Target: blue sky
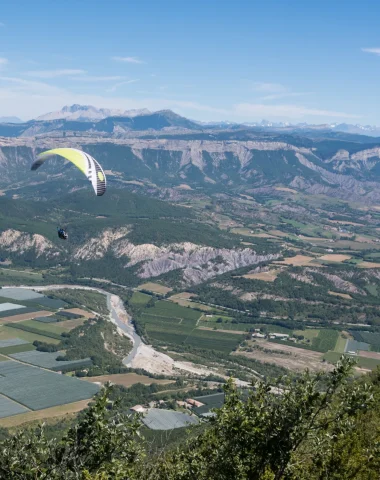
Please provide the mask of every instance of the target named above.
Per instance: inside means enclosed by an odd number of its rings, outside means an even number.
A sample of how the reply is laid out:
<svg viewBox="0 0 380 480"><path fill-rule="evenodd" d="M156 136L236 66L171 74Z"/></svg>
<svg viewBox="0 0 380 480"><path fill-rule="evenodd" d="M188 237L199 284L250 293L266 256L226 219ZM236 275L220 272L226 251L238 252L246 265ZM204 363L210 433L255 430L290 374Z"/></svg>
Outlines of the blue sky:
<svg viewBox="0 0 380 480"><path fill-rule="evenodd" d="M26 120L74 103L122 109L147 108L154 110L169 108L190 118L207 121L213 120L254 121L263 119L313 123L338 122L380 124L379 94L380 76L380 2L365 0L192 0L75 0L55 1L3 0L0 11L0 116L16 115Z"/></svg>

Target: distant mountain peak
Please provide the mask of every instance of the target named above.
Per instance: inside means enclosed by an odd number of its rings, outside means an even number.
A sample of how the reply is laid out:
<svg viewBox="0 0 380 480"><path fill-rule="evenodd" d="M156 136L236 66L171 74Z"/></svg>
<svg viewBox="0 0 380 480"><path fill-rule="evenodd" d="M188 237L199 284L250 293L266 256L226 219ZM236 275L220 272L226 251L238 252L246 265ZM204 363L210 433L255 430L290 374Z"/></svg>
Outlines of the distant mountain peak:
<svg viewBox="0 0 380 480"><path fill-rule="evenodd" d="M139 115L150 114L151 112L146 109L139 109L125 110L117 109L99 108L89 105L72 104L74 105L65 105L61 110L47 113L36 118L37 121L59 120L63 119L75 121L97 121L102 120L108 117L134 117Z"/></svg>
<svg viewBox="0 0 380 480"><path fill-rule="evenodd" d="M2 116L4 117L0 117L0 123L15 123L13 124L23 123L23 120L15 116Z"/></svg>

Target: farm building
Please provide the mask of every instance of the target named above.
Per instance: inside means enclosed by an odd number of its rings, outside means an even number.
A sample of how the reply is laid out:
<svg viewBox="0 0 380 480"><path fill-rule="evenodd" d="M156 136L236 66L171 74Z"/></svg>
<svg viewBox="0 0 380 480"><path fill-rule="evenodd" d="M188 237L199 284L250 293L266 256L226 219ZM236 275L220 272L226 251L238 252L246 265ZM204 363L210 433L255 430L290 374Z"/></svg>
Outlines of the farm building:
<svg viewBox="0 0 380 480"><path fill-rule="evenodd" d="M136 405L132 407L131 406L130 410L137 413L145 413L149 410L141 405Z"/></svg>
<svg viewBox="0 0 380 480"><path fill-rule="evenodd" d="M289 334L277 333L271 333L270 336L270 338L274 339L278 338L283 339L287 339L289 336Z"/></svg>
<svg viewBox="0 0 380 480"><path fill-rule="evenodd" d="M194 406L190 404L185 401L176 401L176 404L181 407L190 409Z"/></svg>
<svg viewBox="0 0 380 480"><path fill-rule="evenodd" d="M186 399L186 402L191 405L195 407L199 407L204 406L204 403L202 403L196 400L192 399Z"/></svg>
<svg viewBox="0 0 380 480"><path fill-rule="evenodd" d="M265 338L265 336L266 335L256 332L252 334L252 337L257 338Z"/></svg>

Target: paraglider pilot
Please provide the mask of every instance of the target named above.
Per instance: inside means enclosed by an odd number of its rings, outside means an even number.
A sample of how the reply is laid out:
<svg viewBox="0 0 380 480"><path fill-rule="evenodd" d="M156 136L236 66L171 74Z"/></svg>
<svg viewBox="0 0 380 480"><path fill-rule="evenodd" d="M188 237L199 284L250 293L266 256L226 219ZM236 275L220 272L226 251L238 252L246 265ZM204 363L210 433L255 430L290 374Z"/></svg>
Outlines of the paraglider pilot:
<svg viewBox="0 0 380 480"><path fill-rule="evenodd" d="M57 227L57 230L59 238L65 240L68 238L68 235L64 229Z"/></svg>

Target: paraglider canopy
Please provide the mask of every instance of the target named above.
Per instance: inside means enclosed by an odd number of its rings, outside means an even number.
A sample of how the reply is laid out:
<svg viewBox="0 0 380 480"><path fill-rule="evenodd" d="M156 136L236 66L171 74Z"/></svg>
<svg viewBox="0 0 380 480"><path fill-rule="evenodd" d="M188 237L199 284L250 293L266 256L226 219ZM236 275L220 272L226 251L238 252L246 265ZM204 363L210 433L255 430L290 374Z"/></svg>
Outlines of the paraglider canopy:
<svg viewBox="0 0 380 480"><path fill-rule="evenodd" d="M106 190L106 177L102 168L98 162L93 157L86 153L77 149L71 148L57 148L40 153L36 158L31 167L31 170L36 170L48 159L56 155L63 157L75 165L79 170L83 172L91 183L97 196L102 196Z"/></svg>

